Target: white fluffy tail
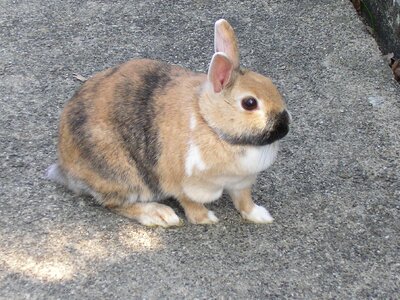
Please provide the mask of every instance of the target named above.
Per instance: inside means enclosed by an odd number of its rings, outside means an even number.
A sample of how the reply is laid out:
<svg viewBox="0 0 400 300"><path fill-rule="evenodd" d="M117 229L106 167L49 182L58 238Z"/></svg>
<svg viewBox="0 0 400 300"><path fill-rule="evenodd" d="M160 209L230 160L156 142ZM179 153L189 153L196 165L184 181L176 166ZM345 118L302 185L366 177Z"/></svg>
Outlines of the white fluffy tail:
<svg viewBox="0 0 400 300"><path fill-rule="evenodd" d="M45 177L50 180L59 184L63 185L71 190L77 194L87 194L91 195L97 199L102 199L100 194L93 191L87 184L80 180L70 175L63 170L59 165L60 164L55 163L48 167Z"/></svg>
<svg viewBox="0 0 400 300"><path fill-rule="evenodd" d="M65 174L58 164L56 163L48 167L45 177L50 180L60 184L67 185L68 185L68 182Z"/></svg>

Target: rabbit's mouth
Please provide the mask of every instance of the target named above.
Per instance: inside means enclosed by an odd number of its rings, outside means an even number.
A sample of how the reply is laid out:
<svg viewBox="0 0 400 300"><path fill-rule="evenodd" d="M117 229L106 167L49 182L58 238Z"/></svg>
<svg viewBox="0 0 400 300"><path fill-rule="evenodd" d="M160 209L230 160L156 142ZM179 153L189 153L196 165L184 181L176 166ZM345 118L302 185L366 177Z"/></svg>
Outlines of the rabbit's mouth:
<svg viewBox="0 0 400 300"><path fill-rule="evenodd" d="M219 131L217 131L220 137L227 142L234 145L241 145L262 146L274 143L276 141L281 139L289 133L290 114L285 110L279 114L278 114L273 123L272 126L267 126L263 131L256 133L248 133L239 135L235 135L229 134Z"/></svg>
<svg viewBox="0 0 400 300"><path fill-rule="evenodd" d="M278 128L271 131L266 131L260 134L246 135L242 135L236 136L220 133L220 137L227 142L234 145L241 145L262 146L271 144L280 139L284 137L288 133L289 129L289 125L279 125Z"/></svg>

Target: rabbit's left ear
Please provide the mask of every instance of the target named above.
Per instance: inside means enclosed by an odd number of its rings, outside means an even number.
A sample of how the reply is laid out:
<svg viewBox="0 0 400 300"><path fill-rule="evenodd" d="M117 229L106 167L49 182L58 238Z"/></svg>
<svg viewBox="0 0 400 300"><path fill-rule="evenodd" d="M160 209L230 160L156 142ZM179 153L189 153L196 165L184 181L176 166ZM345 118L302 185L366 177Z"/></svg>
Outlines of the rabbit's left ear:
<svg viewBox="0 0 400 300"><path fill-rule="evenodd" d="M215 52L221 52L225 53L232 63L234 69L239 68L239 53L237 39L234 31L230 24L224 19L219 19L215 24L215 31L214 44Z"/></svg>
<svg viewBox="0 0 400 300"><path fill-rule="evenodd" d="M222 91L230 81L232 78L232 73L234 68L233 64L229 58L224 52L218 52L213 55L210 65L208 73L208 81L212 84L214 92L218 93Z"/></svg>

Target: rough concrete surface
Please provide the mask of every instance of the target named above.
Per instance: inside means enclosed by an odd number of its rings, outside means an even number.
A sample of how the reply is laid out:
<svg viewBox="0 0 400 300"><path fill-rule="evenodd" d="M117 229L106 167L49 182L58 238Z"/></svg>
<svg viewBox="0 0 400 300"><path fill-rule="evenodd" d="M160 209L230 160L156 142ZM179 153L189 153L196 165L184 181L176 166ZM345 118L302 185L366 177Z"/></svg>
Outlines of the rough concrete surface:
<svg viewBox="0 0 400 300"><path fill-rule="evenodd" d="M373 38L367 33L348 0L326 1L267 0L263 1L16 1L0 0L0 7L0 257L0 298L4 299L169 298L207 299L211 298L318 299L396 299L400 293L400 237L399 233L400 189L400 87L393 80ZM57 121L62 107L80 85L72 76L74 72L86 76L132 58L145 57L156 58L206 72L213 49L213 23L222 16L230 21L238 33L243 65L273 78L284 94L293 117L291 132L283 141L278 161L260 176L254 191L255 202L267 206L276 221L270 225L256 225L243 222L226 196L210 206L222 220L215 226L186 225L175 229L146 228L97 206L90 198L79 197L43 179L44 170L56 160ZM170 203L182 218L183 211L171 199Z"/></svg>

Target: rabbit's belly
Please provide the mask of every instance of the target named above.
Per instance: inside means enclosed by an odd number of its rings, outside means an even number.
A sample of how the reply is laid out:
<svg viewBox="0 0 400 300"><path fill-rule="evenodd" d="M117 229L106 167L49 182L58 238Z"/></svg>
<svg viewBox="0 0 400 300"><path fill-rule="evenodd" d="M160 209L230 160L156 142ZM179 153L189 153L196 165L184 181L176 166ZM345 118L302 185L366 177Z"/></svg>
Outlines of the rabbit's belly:
<svg viewBox="0 0 400 300"><path fill-rule="evenodd" d="M237 166L244 174L256 174L266 169L272 165L276 158L279 147L279 142L275 142L271 144L263 146L255 146L247 147L244 153L239 158Z"/></svg>
<svg viewBox="0 0 400 300"><path fill-rule="evenodd" d="M218 185L207 182L191 182L183 185L183 190L186 195L193 201L201 203L206 203L214 201L221 197L224 188Z"/></svg>
<svg viewBox="0 0 400 300"><path fill-rule="evenodd" d="M212 179L211 181L219 186L224 189L229 190L238 190L249 187L250 186L254 183L256 179L256 175L245 176L231 175L221 175Z"/></svg>
<svg viewBox="0 0 400 300"><path fill-rule="evenodd" d="M184 184L183 189L184 193L192 200L196 202L205 203L211 202L216 200L221 197L224 189L229 190L238 190L249 187L255 182L256 176L254 175L249 176L227 175L222 175L214 177L208 179L195 182L195 181Z"/></svg>

